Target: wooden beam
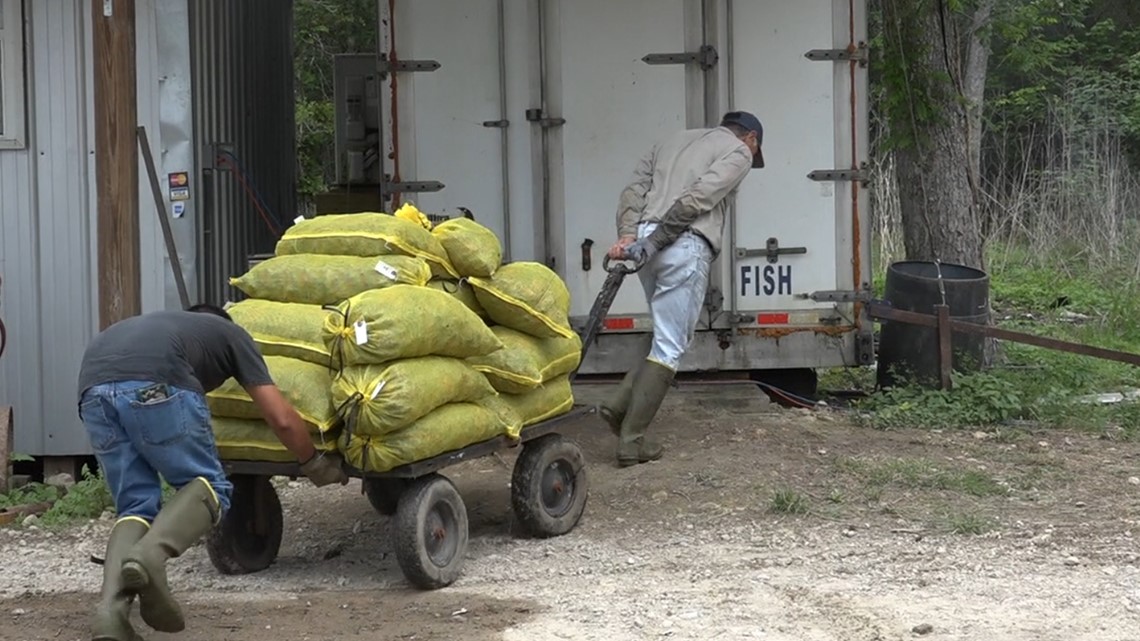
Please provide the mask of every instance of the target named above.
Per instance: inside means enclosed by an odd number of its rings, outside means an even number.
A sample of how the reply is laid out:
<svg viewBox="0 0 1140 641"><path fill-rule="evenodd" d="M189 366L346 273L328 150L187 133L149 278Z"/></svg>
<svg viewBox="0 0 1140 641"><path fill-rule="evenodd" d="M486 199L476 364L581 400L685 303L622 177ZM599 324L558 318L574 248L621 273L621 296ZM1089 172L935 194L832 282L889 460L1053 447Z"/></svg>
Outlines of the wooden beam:
<svg viewBox="0 0 1140 641"><path fill-rule="evenodd" d="M135 9L133 0L91 0L93 13L94 112L97 196L97 238L100 328L104 328L120 320L139 314L141 310L138 180L138 155L135 137L137 122Z"/></svg>

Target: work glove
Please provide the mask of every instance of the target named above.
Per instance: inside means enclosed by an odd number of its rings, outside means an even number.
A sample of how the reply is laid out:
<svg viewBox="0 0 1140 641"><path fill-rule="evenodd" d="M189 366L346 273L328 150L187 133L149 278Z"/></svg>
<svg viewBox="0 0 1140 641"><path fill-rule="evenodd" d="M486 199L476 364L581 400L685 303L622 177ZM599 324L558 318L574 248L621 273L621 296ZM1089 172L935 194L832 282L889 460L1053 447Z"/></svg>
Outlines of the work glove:
<svg viewBox="0 0 1140 641"><path fill-rule="evenodd" d="M638 266L645 265L657 253L658 247L647 238L642 238L628 245L624 249L624 259L634 261Z"/></svg>
<svg viewBox="0 0 1140 641"><path fill-rule="evenodd" d="M315 486L320 487L336 483L343 485L347 484L348 478L342 468L342 461L340 457L334 454L318 453L307 461L301 464L301 471Z"/></svg>

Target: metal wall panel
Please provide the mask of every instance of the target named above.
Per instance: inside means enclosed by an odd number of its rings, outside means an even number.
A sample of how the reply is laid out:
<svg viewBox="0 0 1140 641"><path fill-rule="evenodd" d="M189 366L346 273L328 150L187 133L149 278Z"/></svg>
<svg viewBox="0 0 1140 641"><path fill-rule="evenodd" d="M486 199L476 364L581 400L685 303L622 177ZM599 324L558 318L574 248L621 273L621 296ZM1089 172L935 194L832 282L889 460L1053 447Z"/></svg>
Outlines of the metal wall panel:
<svg viewBox="0 0 1140 641"><path fill-rule="evenodd" d="M75 387L80 355L94 328L93 270L89 239L91 230L90 163L91 148L87 117L88 92L86 48L89 42L82 1L25 3L26 16L29 149L0 152L0 274L3 278L2 313L9 330L9 350L0 361L0 403L14 406L17 451L36 455L45 454L67 455L85 453L88 446L76 414Z"/></svg>
<svg viewBox="0 0 1140 641"><path fill-rule="evenodd" d="M282 232L296 216L292 41L292 3L269 0L231 2L224 0L203 0L191 3L190 12L194 115L194 126L200 171L199 214L202 221L199 240L203 300L218 303L239 298L239 293L228 286L228 278L244 272L249 254L273 251L277 236L269 230L269 223ZM218 166L216 150L220 144L231 148L241 172L233 171L234 158ZM260 193L263 206L256 205L252 192Z"/></svg>

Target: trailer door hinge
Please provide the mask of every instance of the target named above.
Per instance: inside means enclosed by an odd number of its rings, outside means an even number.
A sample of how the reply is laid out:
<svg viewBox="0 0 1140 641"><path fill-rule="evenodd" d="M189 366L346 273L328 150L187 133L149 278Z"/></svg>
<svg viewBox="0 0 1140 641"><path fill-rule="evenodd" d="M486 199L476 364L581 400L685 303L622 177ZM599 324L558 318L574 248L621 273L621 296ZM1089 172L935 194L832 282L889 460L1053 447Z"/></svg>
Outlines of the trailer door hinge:
<svg viewBox="0 0 1140 641"><path fill-rule="evenodd" d="M527 121L537 124L545 128L555 127L564 125L567 121L563 118L553 118L547 117L542 108L526 109L525 116Z"/></svg>
<svg viewBox="0 0 1140 641"><path fill-rule="evenodd" d="M804 56L810 60L817 61L832 61L836 62L853 61L857 62L862 66L867 66L869 59L869 54L867 44L861 42L855 48L837 49L817 49L808 51Z"/></svg>
<svg viewBox="0 0 1140 641"><path fill-rule="evenodd" d="M815 291L802 296L818 303L819 302L849 303L854 302L871 302L871 292L863 291L839 290L824 290L822 291Z"/></svg>
<svg viewBox="0 0 1140 641"><path fill-rule="evenodd" d="M395 182L384 180L382 183L382 189L385 194L409 192L407 193L437 192L440 191L446 186L438 181L409 181Z"/></svg>
<svg viewBox="0 0 1140 641"><path fill-rule="evenodd" d="M780 255L801 254L807 254L807 247L789 247L781 248L777 238L768 238L765 249L751 249L740 247L735 248L735 256L739 259L761 256L766 256L768 263L777 263Z"/></svg>
<svg viewBox="0 0 1140 641"><path fill-rule="evenodd" d="M388 73L397 72L430 72L439 69L441 65L438 61L432 60L398 60L393 62L388 59L387 54L382 54L378 57L377 66L377 70L382 78L386 78Z"/></svg>
<svg viewBox="0 0 1140 641"><path fill-rule="evenodd" d="M846 181L859 182L865 185L870 181L870 173L864 166L859 169L837 169L815 170L806 175L811 180L820 182L837 181Z"/></svg>
<svg viewBox="0 0 1140 641"><path fill-rule="evenodd" d="M703 45L696 52L666 53L649 54L643 57L642 61L651 65L686 64L696 64L703 70L709 70L716 66L719 60L718 51L712 45Z"/></svg>

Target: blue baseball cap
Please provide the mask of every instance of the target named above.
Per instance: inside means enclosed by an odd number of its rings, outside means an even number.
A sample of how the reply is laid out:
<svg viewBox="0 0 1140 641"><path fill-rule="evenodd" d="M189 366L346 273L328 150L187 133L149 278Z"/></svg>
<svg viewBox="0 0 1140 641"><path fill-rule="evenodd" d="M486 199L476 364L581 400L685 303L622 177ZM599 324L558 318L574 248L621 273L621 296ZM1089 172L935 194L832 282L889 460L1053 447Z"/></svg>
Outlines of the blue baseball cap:
<svg viewBox="0 0 1140 641"><path fill-rule="evenodd" d="M753 160L752 168L763 168L765 164L762 151L763 135L763 128L758 118L751 113L743 111L734 111L726 113L721 122L722 125L731 124L739 126L747 130L756 132L758 148Z"/></svg>

